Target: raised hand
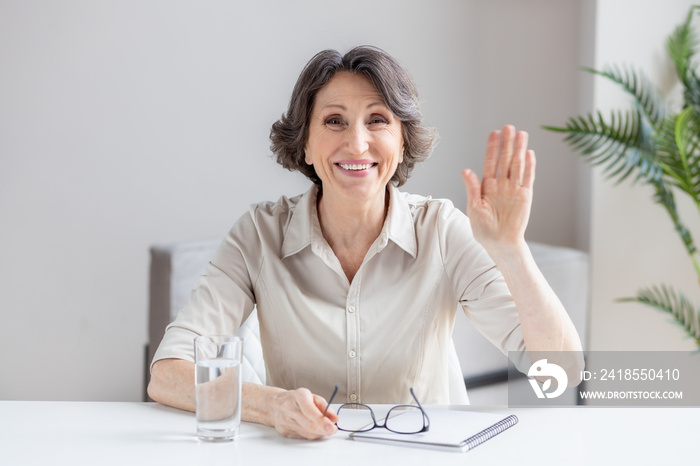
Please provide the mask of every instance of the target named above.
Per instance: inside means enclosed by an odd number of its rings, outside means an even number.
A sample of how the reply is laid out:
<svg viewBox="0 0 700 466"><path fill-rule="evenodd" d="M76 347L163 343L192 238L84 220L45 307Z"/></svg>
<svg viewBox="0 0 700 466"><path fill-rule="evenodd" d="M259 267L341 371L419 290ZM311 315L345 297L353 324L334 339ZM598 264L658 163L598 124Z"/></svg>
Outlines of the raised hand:
<svg viewBox="0 0 700 466"><path fill-rule="evenodd" d="M462 173L467 193L467 214L470 219L475 238L483 245L492 257L507 254L512 250L523 246L525 233L530 213L535 172L535 152L527 149L528 133L521 131L516 133L514 126L506 126L500 131L493 131L489 137L484 161L483 178L480 183L478 176L471 170L465 169Z"/></svg>

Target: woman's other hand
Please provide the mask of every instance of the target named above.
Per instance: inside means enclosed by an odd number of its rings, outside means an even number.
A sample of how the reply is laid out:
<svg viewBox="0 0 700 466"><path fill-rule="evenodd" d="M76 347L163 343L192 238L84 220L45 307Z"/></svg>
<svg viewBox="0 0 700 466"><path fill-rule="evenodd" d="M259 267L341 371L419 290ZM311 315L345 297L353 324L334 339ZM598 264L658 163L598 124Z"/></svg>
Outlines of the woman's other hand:
<svg viewBox="0 0 700 466"><path fill-rule="evenodd" d="M475 238L482 244L492 257L506 254L523 246L525 232L530 214L535 173L535 152L527 149L528 135L525 131L516 132L514 126L504 126L503 131L493 131L489 137L484 162L483 177L482 182L472 170L465 169L462 173L467 193L467 214L470 219Z"/></svg>
<svg viewBox="0 0 700 466"><path fill-rule="evenodd" d="M336 415L330 408L324 417L327 404L326 400L304 388L279 392L275 397L273 419L275 428L283 437L315 439L334 434L337 430L335 424L338 419Z"/></svg>

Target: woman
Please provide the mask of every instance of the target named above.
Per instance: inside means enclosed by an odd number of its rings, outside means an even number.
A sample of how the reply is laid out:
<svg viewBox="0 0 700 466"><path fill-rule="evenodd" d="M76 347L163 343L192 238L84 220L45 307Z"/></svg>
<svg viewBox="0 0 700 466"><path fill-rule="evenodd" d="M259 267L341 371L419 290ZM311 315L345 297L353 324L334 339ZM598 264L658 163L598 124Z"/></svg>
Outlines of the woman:
<svg viewBox="0 0 700 466"><path fill-rule="evenodd" d="M470 169L462 173L468 196L467 217L448 202L399 192L415 164L430 155L436 138L433 130L422 125L415 86L401 65L381 49L359 46L343 56L334 51L322 51L306 65L295 87L287 113L271 128L272 149L283 167L303 172L315 185L304 195L256 205L233 227L195 288L189 302L168 329L154 359L149 395L158 402L194 411L192 338L201 333L234 333L256 304L269 386L243 384L243 420L272 425L284 436L315 438L335 433L335 414L323 415L327 402L321 397L339 385L338 401L374 403L409 403L411 386L422 403L465 403L466 394L451 338L456 306L459 302L476 327L503 351L520 352L519 368L526 369L525 351L580 351L580 340L567 314L537 268L524 239L532 199L535 165L534 151L527 150L527 134L508 126L489 135L482 182Z"/></svg>

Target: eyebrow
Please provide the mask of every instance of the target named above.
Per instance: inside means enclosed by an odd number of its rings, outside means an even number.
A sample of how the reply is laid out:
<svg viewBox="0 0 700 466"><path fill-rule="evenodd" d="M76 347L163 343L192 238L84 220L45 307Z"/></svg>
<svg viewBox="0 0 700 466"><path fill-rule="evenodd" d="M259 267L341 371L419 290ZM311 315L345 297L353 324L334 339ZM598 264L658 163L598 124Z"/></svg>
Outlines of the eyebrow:
<svg viewBox="0 0 700 466"><path fill-rule="evenodd" d="M322 107L323 109L332 108L337 108L341 110L346 111L347 109L344 105L340 104L327 104ZM388 106L382 101L376 101L371 103L365 108L370 108L376 106L380 106L388 108Z"/></svg>

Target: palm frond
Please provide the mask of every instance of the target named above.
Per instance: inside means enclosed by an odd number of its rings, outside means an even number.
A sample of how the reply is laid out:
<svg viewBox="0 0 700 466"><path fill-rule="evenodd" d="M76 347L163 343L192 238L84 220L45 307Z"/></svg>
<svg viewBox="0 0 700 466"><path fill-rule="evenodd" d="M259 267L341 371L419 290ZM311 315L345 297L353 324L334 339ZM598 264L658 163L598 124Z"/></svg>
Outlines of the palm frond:
<svg viewBox="0 0 700 466"><path fill-rule="evenodd" d="M624 298L617 300L623 302L637 302L651 306L663 312L670 314L679 325L682 326L688 335L695 340L697 345L700 346L700 307L695 306L686 296L663 284L659 286L655 285L647 288L640 289L635 297L629 298Z"/></svg>
<svg viewBox="0 0 700 466"><path fill-rule="evenodd" d="M688 107L678 115L667 118L657 126L657 131L653 136L653 140L656 150L656 154L664 174L671 184L684 192L697 202L700 196L700 114L692 107Z"/></svg>
<svg viewBox="0 0 700 466"><path fill-rule="evenodd" d="M694 11L697 7L693 6L690 9L685 22L676 27L673 33L667 39L666 45L670 56L674 63L679 79L687 86L688 74L692 68L692 57L696 54L699 41L696 33L691 24Z"/></svg>
<svg viewBox="0 0 700 466"><path fill-rule="evenodd" d="M593 165L600 165L604 166L603 174L608 178L617 178L618 183L624 181L634 170L639 170L636 180L644 178L648 183L661 178L662 168L656 159L651 139L653 129L644 121L639 110L624 113L612 111L609 123L605 120L600 112L570 118L564 127L542 126L547 130L565 133L564 141Z"/></svg>
<svg viewBox="0 0 700 466"><path fill-rule="evenodd" d="M644 74L630 66L605 65L601 71L590 68L583 67L582 69L591 73L602 76L621 86L625 91L633 96L636 104L647 118L654 124L664 119L667 113L666 104L661 94Z"/></svg>
<svg viewBox="0 0 700 466"><path fill-rule="evenodd" d="M699 110L700 110L700 79L694 69L687 70L687 79L683 82L684 88L683 93L684 107L692 106Z"/></svg>
<svg viewBox="0 0 700 466"><path fill-rule="evenodd" d="M673 165L668 165L669 173L673 172L675 178L679 180L678 187L688 194L694 199L700 198L700 179L697 177L698 161L700 161L700 151L697 150L700 145L700 115L694 107L687 107L678 117L675 124L676 144L678 148L679 157L675 159L676 163Z"/></svg>
<svg viewBox="0 0 700 466"><path fill-rule="evenodd" d="M697 64L692 58L697 54L700 43L696 31L691 24L694 13L700 12L700 6L696 6L691 7L684 23L680 24L668 38L666 43L667 49L676 69L677 74L683 85L684 89L683 93L684 103L684 107L693 106L700 111L700 79L695 71Z"/></svg>
<svg viewBox="0 0 700 466"><path fill-rule="evenodd" d="M664 207L671 218L675 230L680 237L689 255L693 258L697 249L694 243L691 233L681 220L677 208L673 191L660 180L652 184L655 186L655 201Z"/></svg>

